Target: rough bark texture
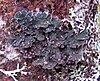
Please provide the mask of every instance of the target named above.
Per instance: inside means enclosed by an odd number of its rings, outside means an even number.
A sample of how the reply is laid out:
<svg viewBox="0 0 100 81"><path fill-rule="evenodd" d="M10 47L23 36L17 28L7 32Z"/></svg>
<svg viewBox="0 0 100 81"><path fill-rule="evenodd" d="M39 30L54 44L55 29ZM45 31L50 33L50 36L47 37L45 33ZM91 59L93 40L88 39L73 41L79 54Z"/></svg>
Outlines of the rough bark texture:
<svg viewBox="0 0 100 81"><path fill-rule="evenodd" d="M0 0L0 14L2 17L3 21L5 21L6 25L4 25L0 24L0 81L71 81L71 80L75 81L79 81L79 80L83 81L86 79L90 80L91 81L99 81L100 79L100 75L95 75L100 71L98 58L100 61L100 56L95 47L97 39L100 39L98 38L97 37L97 29L99 30L96 23L98 21L96 20L98 1L96 0ZM30 53L30 49L24 50L25 53L24 53L18 49L15 48L12 44L7 41L12 34L10 27L11 21L14 17L16 13L17 12L23 10L35 12L40 11L48 13L54 17L54 16L62 22L60 23L61 27L65 27L68 30L73 30L75 38L78 34L82 41L84 30L89 30L89 38L86 42L83 49L81 49L85 51L81 51L82 56L80 55L73 54L73 56L69 57L69 55L64 55L63 59L61 63L56 63L52 69L44 68L40 65L42 64L36 65L38 64L34 65L34 60L38 59L36 58L42 58L39 56L35 56L32 51ZM69 38L69 39L65 41L72 40L69 45L71 44L70 48L74 49L75 52L76 48L80 49L79 43L75 42L76 43L72 42L76 39L73 39L73 40ZM13 28L14 27L18 27L18 23L12 23ZM68 54L73 52L67 49ZM20 32L20 29L17 29L17 32ZM34 46L34 50L36 46L38 49L38 45ZM73 35L72 34L72 33L68 35L69 36ZM77 60L76 62L76 59L79 59L79 61ZM47 62L43 62L46 64L47 64ZM76 57L80 57L80 59L78 58ZM60 33L56 34L59 35ZM44 44L46 44L45 41ZM99 38L99 33L98 36Z"/></svg>

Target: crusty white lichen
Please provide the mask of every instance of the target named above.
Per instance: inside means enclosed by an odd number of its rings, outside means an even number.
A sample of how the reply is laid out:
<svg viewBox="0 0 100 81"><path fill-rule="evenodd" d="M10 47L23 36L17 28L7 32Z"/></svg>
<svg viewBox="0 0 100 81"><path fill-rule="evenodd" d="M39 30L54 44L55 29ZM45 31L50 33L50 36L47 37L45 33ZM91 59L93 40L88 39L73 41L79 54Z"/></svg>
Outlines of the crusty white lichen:
<svg viewBox="0 0 100 81"><path fill-rule="evenodd" d="M2 16L0 16L0 28L2 28L2 26L6 24L2 19Z"/></svg>
<svg viewBox="0 0 100 81"><path fill-rule="evenodd" d="M6 46L6 48L4 54L5 57L10 60L17 59L17 58L19 54L11 45L10 45Z"/></svg>

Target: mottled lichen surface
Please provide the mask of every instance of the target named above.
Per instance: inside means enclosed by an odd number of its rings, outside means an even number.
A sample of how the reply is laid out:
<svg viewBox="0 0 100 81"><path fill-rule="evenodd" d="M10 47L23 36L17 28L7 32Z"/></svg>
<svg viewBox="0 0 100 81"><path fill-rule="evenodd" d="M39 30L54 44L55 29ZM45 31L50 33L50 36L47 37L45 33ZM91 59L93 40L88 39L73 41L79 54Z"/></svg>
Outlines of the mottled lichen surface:
<svg viewBox="0 0 100 81"><path fill-rule="evenodd" d="M9 37L8 41L15 49L20 51L20 52L25 55L22 56L31 56L32 59L33 57L38 59L34 60L33 65L36 64L36 65L40 65L48 69L53 69L57 64L58 63L62 64L62 61L67 61L67 59L64 60L64 57L68 56L74 58L73 61L77 60L81 58L80 56L82 56L82 52L80 52L84 50L81 50L85 47L86 43L86 42L89 38L89 31L90 30L86 29L79 33L74 33L76 32L72 29L69 29L66 27L62 25L61 26L60 20L52 16L52 15L40 12L32 12L24 10L22 11L16 12L15 16L14 17L11 22L10 26L11 34L10 39ZM16 23L16 25L12 26L12 25ZM68 24L70 23L68 22L67 22ZM38 58L37 57L40 57ZM37 63L34 63L35 62Z"/></svg>
<svg viewBox="0 0 100 81"><path fill-rule="evenodd" d="M99 33L100 35L99 18L99 12L100 6L97 0L37 0L0 0L0 81L83 81L87 80L94 81L99 81L100 79L100 53L100 49L99 51L100 45L100 38Z"/></svg>

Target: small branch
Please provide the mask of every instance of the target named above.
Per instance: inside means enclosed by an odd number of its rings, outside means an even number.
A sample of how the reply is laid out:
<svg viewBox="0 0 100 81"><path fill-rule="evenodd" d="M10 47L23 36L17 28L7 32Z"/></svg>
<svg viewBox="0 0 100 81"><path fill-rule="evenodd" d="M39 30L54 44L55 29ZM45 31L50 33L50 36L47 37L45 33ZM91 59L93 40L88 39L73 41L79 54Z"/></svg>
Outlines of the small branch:
<svg viewBox="0 0 100 81"><path fill-rule="evenodd" d="M17 69L12 71L6 71L2 69L0 69L0 72L4 73L6 76L11 76L14 80L15 81L19 81L14 77L18 75L15 73L20 72L21 72L21 74L27 75L27 72L23 72L24 69L25 71L26 66L23 66L20 70L19 65L18 63L17 65Z"/></svg>

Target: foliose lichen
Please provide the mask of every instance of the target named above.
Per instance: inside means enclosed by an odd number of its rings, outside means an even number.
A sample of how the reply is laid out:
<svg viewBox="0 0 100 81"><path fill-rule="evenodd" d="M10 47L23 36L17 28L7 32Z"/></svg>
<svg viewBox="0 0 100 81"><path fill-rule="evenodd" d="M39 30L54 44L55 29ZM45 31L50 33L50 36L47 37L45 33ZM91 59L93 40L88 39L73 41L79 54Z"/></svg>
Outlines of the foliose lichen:
<svg viewBox="0 0 100 81"><path fill-rule="evenodd" d="M16 12L16 13L10 24L11 35L8 41L15 49L20 51L22 54L26 55L28 54L32 56L32 57L34 56L36 57L33 62L32 64L35 65L41 65L43 68L52 69L58 64L60 64L64 62L66 63L67 61L68 60L64 58L67 56L73 56L71 57L78 55L86 43L86 40L89 39L89 33L87 29L86 28L83 32L76 34L73 29L67 29L67 27L61 25L61 21L53 16L44 12L33 12L25 10L24 10Z"/></svg>

